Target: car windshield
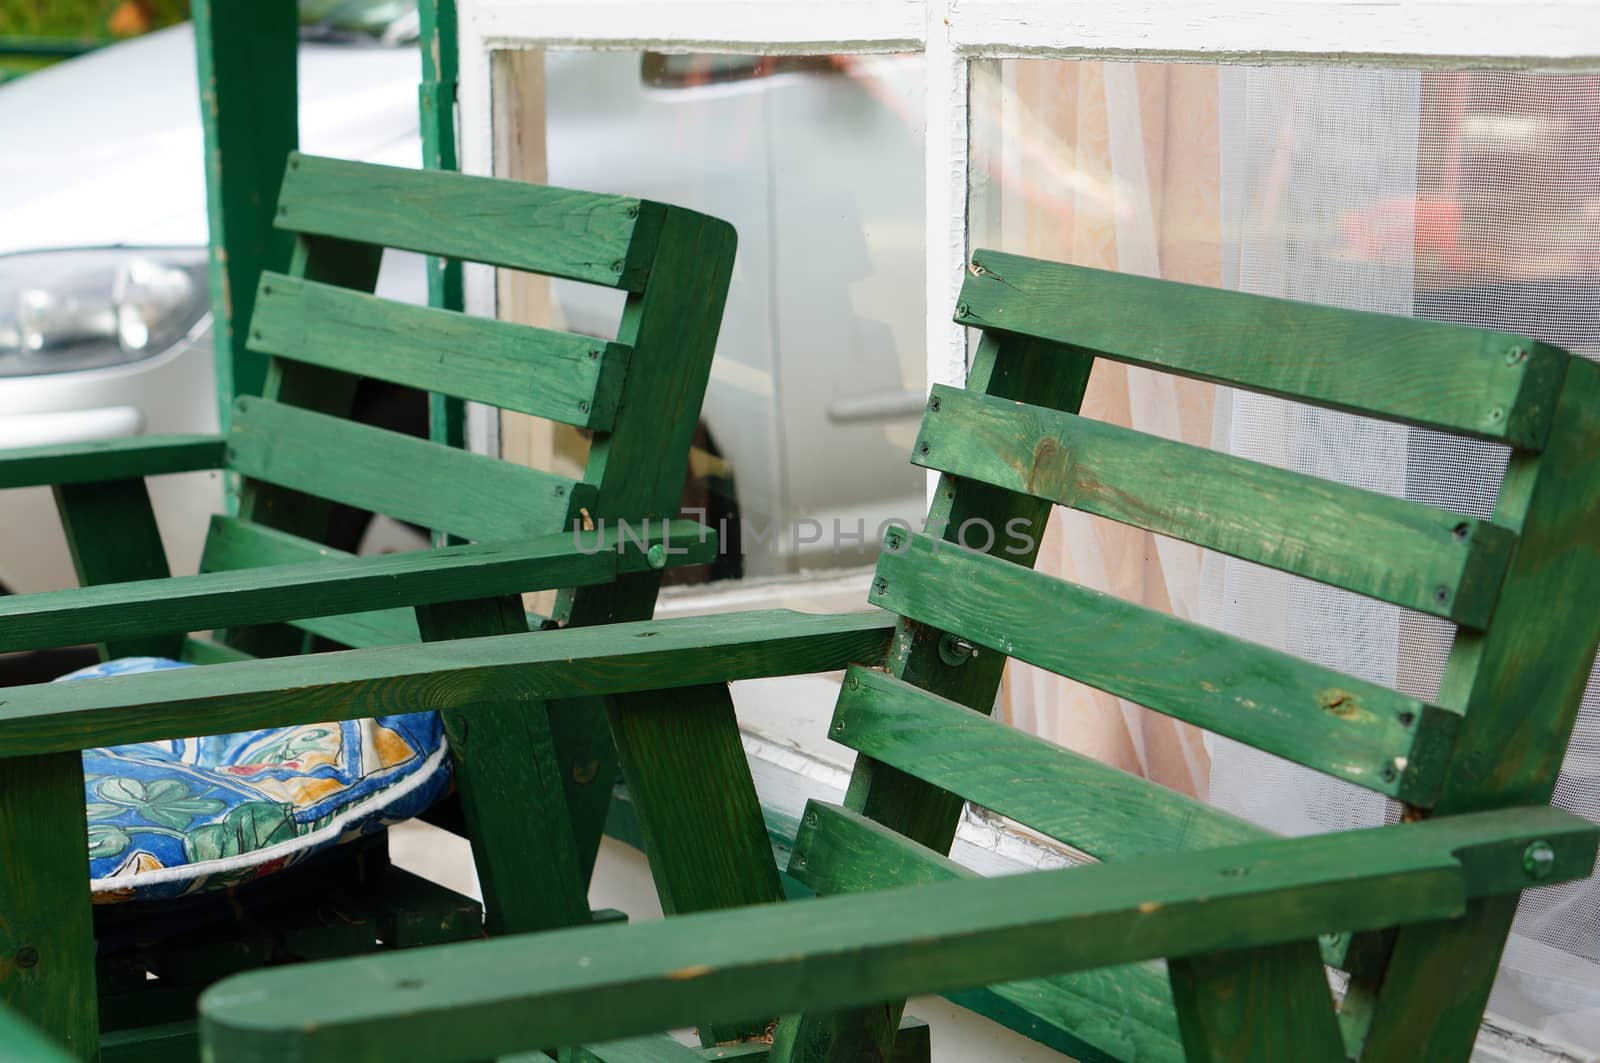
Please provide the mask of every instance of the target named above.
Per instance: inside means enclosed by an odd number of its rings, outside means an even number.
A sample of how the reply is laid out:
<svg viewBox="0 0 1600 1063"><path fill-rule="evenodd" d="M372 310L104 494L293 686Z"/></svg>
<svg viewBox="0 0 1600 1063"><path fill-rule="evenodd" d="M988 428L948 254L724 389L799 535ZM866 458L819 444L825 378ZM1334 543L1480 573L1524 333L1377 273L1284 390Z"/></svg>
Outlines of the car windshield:
<svg viewBox="0 0 1600 1063"><path fill-rule="evenodd" d="M300 0L299 5L302 38L332 42L373 42L385 45L398 45L414 42L420 34L416 0Z"/></svg>

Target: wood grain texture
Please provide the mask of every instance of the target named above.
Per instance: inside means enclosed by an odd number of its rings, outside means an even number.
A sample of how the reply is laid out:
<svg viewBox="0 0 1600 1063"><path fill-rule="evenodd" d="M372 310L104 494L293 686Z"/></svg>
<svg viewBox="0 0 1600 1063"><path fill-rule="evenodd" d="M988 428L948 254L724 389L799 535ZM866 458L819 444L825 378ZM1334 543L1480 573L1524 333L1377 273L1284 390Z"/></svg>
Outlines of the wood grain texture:
<svg viewBox="0 0 1600 1063"><path fill-rule="evenodd" d="M1506 528L1418 503L1375 493L1065 413L987 397L936 385L913 454L914 463L1031 495L1476 628L1488 623L1516 537Z"/></svg>
<svg viewBox="0 0 1600 1063"><path fill-rule="evenodd" d="M1168 967L1187 1063L1277 1063L1284 1060L1308 1063L1345 1063L1346 1056L1328 981L1316 945L1310 940L1248 950L1190 956L1169 960Z"/></svg>
<svg viewBox="0 0 1600 1063"><path fill-rule="evenodd" d="M0 1007L9 1007L79 1058L94 1059L98 1051L98 1026L95 984L95 948L85 853L88 847L81 755L75 751L9 760L0 774Z"/></svg>
<svg viewBox="0 0 1600 1063"><path fill-rule="evenodd" d="M727 222L669 207L659 214L641 214L640 225L657 227L646 290L626 298L616 338L633 349L619 407L623 412L610 433L597 433L592 441L583 479L598 486L588 510L593 520L610 522L675 515L679 510L690 450L709 377L737 246L737 234ZM602 835L618 760L607 721L612 712L601 704L578 702L551 706L552 728L564 762L580 768L565 775L583 866L592 869ZM576 626L646 620L653 614L661 579L655 573L626 577L609 586L580 589L559 597L555 617Z"/></svg>
<svg viewBox="0 0 1600 1063"><path fill-rule="evenodd" d="M654 250L652 221L664 208L649 201L450 173L373 165L295 153L290 156L275 222L280 229L336 237L637 291L643 290Z"/></svg>
<svg viewBox="0 0 1600 1063"><path fill-rule="evenodd" d="M1166 974L1158 962L1106 967L991 986L988 990L1049 1025L1057 1047L1077 1058L1101 1060L1179 1061L1183 1060L1175 1011ZM796 836L787 873L823 897L979 876L974 872L852 811L814 800L808 804Z"/></svg>
<svg viewBox="0 0 1600 1063"><path fill-rule="evenodd" d="M292 620L313 612L331 616L385 608L465 600L485 596L608 582L621 573L653 570L646 546L610 531L559 533L511 543L473 544L428 550L142 580L0 598L0 652L68 645L95 639L126 646L145 636L181 636L190 631ZM674 549L673 561L691 564L709 557L715 541L704 539L700 525L676 521L657 530L652 539Z"/></svg>
<svg viewBox="0 0 1600 1063"><path fill-rule="evenodd" d="M605 430L612 426L631 350L627 346L590 337L467 315L459 312L397 302L350 289L271 273L263 275L249 337L252 350L359 376L445 394L582 427Z"/></svg>
<svg viewBox="0 0 1600 1063"><path fill-rule="evenodd" d="M1201 802L1059 746L875 670L852 665L835 709L830 734L833 740L1104 860L1225 845L1271 837L1271 833Z"/></svg>
<svg viewBox="0 0 1600 1063"><path fill-rule="evenodd" d="M592 505L596 489L585 483L376 428L261 399L244 398L238 402L228 446L229 467L254 480L335 501L481 541L517 539L557 531L571 505ZM294 528L284 528L299 535L307 532Z"/></svg>
<svg viewBox="0 0 1600 1063"><path fill-rule="evenodd" d="M956 632L983 647L1021 659L1358 785L1419 804L1430 803L1452 743L1458 716L1381 686L991 557L912 534L881 555L869 601L941 630Z"/></svg>
<svg viewBox="0 0 1600 1063"><path fill-rule="evenodd" d="M0 452L0 488L94 483L221 468L225 444L221 437L200 435L155 435L59 446L20 448Z"/></svg>
<svg viewBox="0 0 1600 1063"><path fill-rule="evenodd" d="M1055 345L1021 337L984 334L968 374L968 388L974 391L1058 409L1076 410L1088 381L1092 358L1062 355ZM845 800L848 806L936 851L948 853L963 807L962 798L866 757L857 758ZM888 668L894 675L981 712L993 709L1005 661L997 653L969 658L963 664L949 665L940 651L941 631L904 619L897 627ZM1022 528L1033 543L1009 558L1019 565L1032 566L1052 507L1042 500L975 481L943 476L930 505L926 528L953 540L970 519L987 520L996 528ZM886 1052L902 1009L879 1007L857 1012L787 1018L780 1023L779 1040L793 1047L773 1053L778 1063L853 1063L862 1053ZM993 549L1000 550L1006 541L997 535Z"/></svg>
<svg viewBox="0 0 1600 1063"><path fill-rule="evenodd" d="M171 572L146 484L141 478L103 483L77 483L54 487L53 495L81 589L55 592L45 596L57 602L76 596L92 599L99 594L115 596L126 593L123 588L164 581ZM86 643L98 644L102 660L131 655L175 657L181 651L183 631L125 631L88 625L47 642L31 642L17 648L45 648ZM0 630L33 627L33 620L25 615L29 603L42 604L39 596L16 596L0 599L0 615L9 614L9 619L0 619ZM0 635L0 646L8 636Z"/></svg>
<svg viewBox="0 0 1600 1063"><path fill-rule="evenodd" d="M1457 640L1446 668L1440 693L1459 697L1467 709L1463 729L1435 812L1442 814L1550 800L1600 640L1600 617L1590 605L1600 593L1600 545L1594 533L1600 519L1600 367L1573 358L1568 371L1547 450L1541 456L1514 452L1497 505L1496 521L1518 529L1520 540L1491 628L1477 639ZM1517 905L1507 898L1483 901L1461 924L1407 928L1397 934L1380 987L1358 983L1352 991L1376 997L1364 1060L1465 1059L1471 1048Z"/></svg>
<svg viewBox="0 0 1600 1063"><path fill-rule="evenodd" d="M1457 432L1538 450L1547 436L1568 355L1524 337L1411 318L1345 310L1044 261L986 250L974 252L955 320L967 326L1023 333L1107 358L1378 417Z"/></svg>
<svg viewBox="0 0 1600 1063"><path fill-rule="evenodd" d="M93 683L12 687L0 694L0 758L189 736L201 717L220 733L376 715L458 708L502 700L525 701L704 685L758 677L822 672L882 659L894 618L878 613L816 615L777 611L548 631L420 646L397 646L105 678Z"/></svg>
<svg viewBox="0 0 1600 1063"><path fill-rule="evenodd" d="M493 698L475 705L441 711L455 772L455 784L485 902L487 930L493 934L530 932L589 923L586 875L581 874L547 713L516 698ZM418 627L424 641L432 642L527 632L520 597L510 596L418 608Z"/></svg>
<svg viewBox="0 0 1600 1063"><path fill-rule="evenodd" d="M311 969L264 971L230 980L208 990L200 1002L208 1051L228 1060L369 1060L401 1052L417 1062L478 1059L537 1046L578 1044L658 1032L709 1009L711 1021L740 1021L804 1007L824 1011L965 985L989 984L1161 956L1199 955L1311 937L1330 927L1360 928L1460 916L1472 877L1455 855L1457 834L1407 824L983 880L969 880L672 918L630 926L587 927L544 934L537 949L513 939L339 961ZM1549 807L1471 816L1477 844L1495 852L1537 836L1594 852L1594 827ZM1575 859L1562 873L1587 874Z"/></svg>

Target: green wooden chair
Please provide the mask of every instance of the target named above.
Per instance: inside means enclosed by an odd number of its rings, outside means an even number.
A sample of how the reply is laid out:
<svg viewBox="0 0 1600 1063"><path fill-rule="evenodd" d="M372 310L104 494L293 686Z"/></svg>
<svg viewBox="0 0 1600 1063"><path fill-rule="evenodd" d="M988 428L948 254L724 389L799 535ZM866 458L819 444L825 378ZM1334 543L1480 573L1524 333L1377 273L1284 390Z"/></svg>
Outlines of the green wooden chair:
<svg viewBox="0 0 1600 1063"><path fill-rule="evenodd" d="M53 485L83 587L0 600L0 653L93 642L112 660L144 655L202 664L299 654L315 638L343 646L403 645L528 629L520 592L561 589L554 626L649 618L664 566L707 561L715 541L675 515L731 273L736 234L725 222L650 201L296 155L289 159L275 222L298 237L290 271L261 278L249 345L271 358L264 396L240 398L223 437L161 437L0 453L0 486ZM193 740L155 766L163 752L102 758L130 775L91 776L89 852L126 860L98 885L93 919L85 867L85 763L76 751L8 760L0 771L0 997L85 1058L134 1059L195 1055L194 998L215 977L252 966L482 936L484 915L477 903L389 866L380 824L454 776L456 797L431 815L471 839L492 933L590 922L586 889L617 768L601 706L516 696L443 716L440 748L428 757L405 740L419 725L387 722L376 694L326 717L369 721L279 740ZM398 248L602 285L626 293L614 341L393 302L370 295L384 248ZM359 379L371 378L581 426L593 434L588 466L576 481L364 425L348 419ZM143 477L213 467L240 478L237 513L212 519L199 576L170 577ZM461 546L357 558L324 545L331 503L343 503L451 534ZM161 741L258 728L227 711L192 715ZM235 779L258 777L283 801L246 801L207 822ZM353 759L378 769L340 791L326 780ZM193 864L173 867L144 836L180 849ZM279 783L264 773L305 756L306 770ZM335 803L379 778L363 805ZM103 680L59 685L72 701ZM202 894L196 866L227 890ZM256 874L304 855L303 863L254 882ZM350 843L313 858L309 850L335 840ZM78 748L120 744L84 734ZM201 681L221 668L181 669Z"/></svg>
<svg viewBox="0 0 1600 1063"><path fill-rule="evenodd" d="M172 735L193 715L229 711L249 726L325 718L378 691L390 711L461 711L508 698L604 696L655 880L671 919L635 927L589 927L247 974L214 986L201 1001L209 1060L476 1060L517 1052L610 1063L727 1057L852 1061L889 1055L906 995L986 985L1030 1014L1034 1028L1086 1059L1466 1059L1520 890L1590 874L1597 829L1547 804L1600 631L1588 603L1600 586L1592 508L1600 505L1600 369L1523 338L1206 290L978 252L956 318L984 332L966 389L934 388L914 460L943 472L924 532L890 531L870 599L890 612L847 617L747 614L496 637L434 648L372 650L109 680L79 694L56 687L14 690L0 710L0 755L39 764L85 744ZM1454 621L1460 631L1435 705L1031 571L1038 536L1053 504L1065 504ZM1515 451L1494 521L1479 521L1083 420L1073 413L1097 356L1501 442ZM1286 839L1015 730L987 716L1009 656L1022 658L1404 802L1407 823L1329 835ZM850 660L830 734L860 754L844 804L807 807L787 870L823 898L776 905L777 879L726 701L727 680L832 667ZM1091 865L982 880L946 858L964 799L988 807L1097 859ZM690 1024L731 1047L692 1049L651 1033ZM1350 972L1350 990L1336 1004L1324 963Z"/></svg>

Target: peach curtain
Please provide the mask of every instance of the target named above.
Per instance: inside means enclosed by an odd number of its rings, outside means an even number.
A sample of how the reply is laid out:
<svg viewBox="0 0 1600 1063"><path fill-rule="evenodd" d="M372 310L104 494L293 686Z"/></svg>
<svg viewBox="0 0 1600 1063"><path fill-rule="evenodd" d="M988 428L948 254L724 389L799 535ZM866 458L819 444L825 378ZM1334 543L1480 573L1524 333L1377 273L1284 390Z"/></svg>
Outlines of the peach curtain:
<svg viewBox="0 0 1600 1063"><path fill-rule="evenodd" d="M984 236L1007 249L1078 264L1204 284L1221 284L1217 69L1181 64L1080 63L994 63L974 79L974 126L998 130L992 153L975 143L975 166L986 171L977 245ZM1014 660L1002 685L1001 710L1012 723L1078 751L1187 793L1206 795L1210 761L1198 729ZM1189 619L1199 619L1202 551L1195 547L1058 507L1041 547L1040 570ZM1095 367L1083 407L1084 415L1203 446L1212 441L1215 392L1212 386L1101 361Z"/></svg>

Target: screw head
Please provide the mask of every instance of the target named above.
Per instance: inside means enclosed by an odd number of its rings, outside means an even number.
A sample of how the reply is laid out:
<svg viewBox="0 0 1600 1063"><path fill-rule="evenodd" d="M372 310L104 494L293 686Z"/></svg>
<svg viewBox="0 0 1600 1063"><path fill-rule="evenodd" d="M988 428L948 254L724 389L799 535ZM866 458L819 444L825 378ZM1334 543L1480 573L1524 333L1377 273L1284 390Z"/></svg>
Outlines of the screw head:
<svg viewBox="0 0 1600 1063"><path fill-rule="evenodd" d="M648 550L646 555L648 564L654 569L660 569L665 567L666 561L665 545L658 543L651 546Z"/></svg>
<svg viewBox="0 0 1600 1063"><path fill-rule="evenodd" d="M15 954L15 964L20 969L27 969L35 967L39 961L39 955L37 949L32 946L22 946Z"/></svg>
<svg viewBox="0 0 1600 1063"><path fill-rule="evenodd" d="M1519 346L1515 346L1506 351L1505 361L1508 366L1514 366L1525 360L1527 356L1527 351L1523 348Z"/></svg>
<svg viewBox="0 0 1600 1063"><path fill-rule="evenodd" d="M965 318L970 316L970 308L967 303L962 302L957 304L956 311L957 318Z"/></svg>
<svg viewBox="0 0 1600 1063"><path fill-rule="evenodd" d="M1540 840L1530 844L1523 853L1522 862L1525 873L1532 879L1536 881L1548 880L1554 873L1556 868L1556 855L1554 849L1547 842Z"/></svg>

